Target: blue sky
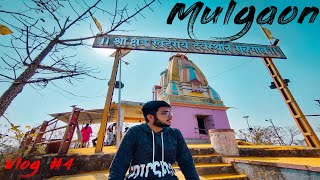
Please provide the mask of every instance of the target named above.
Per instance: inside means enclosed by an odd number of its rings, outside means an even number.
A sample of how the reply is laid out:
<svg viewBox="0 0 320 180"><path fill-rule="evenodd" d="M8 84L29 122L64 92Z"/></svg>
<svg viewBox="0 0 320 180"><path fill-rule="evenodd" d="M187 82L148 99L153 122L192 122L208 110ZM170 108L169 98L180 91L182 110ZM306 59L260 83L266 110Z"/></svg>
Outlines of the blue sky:
<svg viewBox="0 0 320 180"><path fill-rule="evenodd" d="M224 7L217 24L199 24L204 7L196 21L193 31L198 39L208 40L212 37L221 37L234 35L242 29L244 25L235 25L233 21L234 17L242 8L253 5L256 9L255 17L265 8L272 5L278 7L278 12L272 25L263 26L272 31L273 36L280 39L280 47L286 56L287 60L274 59L274 61L283 78L290 79L289 87L300 107L305 114L320 114L320 108L313 100L320 99L320 86L319 82L320 72L320 41L320 16L318 16L313 24L308 23L308 18L301 24L297 24L297 17L290 23L283 25L278 24L277 19L282 10L288 6L298 6L298 18L305 6L315 6L320 8L320 4L317 0L305 1L291 1L287 0L281 1L244 1L236 0L237 5L227 25L223 25L224 17L230 1L226 0L207 0L202 2L213 10L218 6ZM272 80L261 58L239 57L211 55L186 54L202 70L209 83L220 95L226 106L232 107L227 112L232 128L237 130L247 128L243 116L249 116L249 123L253 126L270 126L264 119L272 119L276 126L292 126L296 125L278 90L272 90L268 87ZM107 80L102 81L91 79L85 79L72 85L62 81L53 82L58 86L78 96L73 96L50 84L44 89L38 89L28 86L16 97L6 113L7 117L16 124L36 126L43 121L51 118L47 114L70 111L73 104L85 109L103 108L107 89ZM123 59L131 64L127 66L123 64L122 77L125 87L122 92L122 100L145 102L152 99L152 86L158 84L161 72L166 68L168 59L175 53L161 52L132 51ZM139 15L132 22L121 27L125 32L120 31L113 34L178 38L188 38L187 27L189 16L181 22L176 16L171 26L165 23L172 8L177 2L185 3L187 8L197 1L179 1L173 0L152 4L153 13L149 8L142 12L143 17ZM90 47L73 49L65 53L77 53L77 60L97 69L101 72L96 75L102 78L110 79L113 58L108 56L115 50L105 49L94 49ZM258 44L265 44L269 43L255 21L247 34L235 42ZM72 32L69 36L92 34L81 25L77 30ZM320 125L319 117L309 117L308 119L315 131ZM104 28L108 28L109 21L102 15L96 15ZM142 7L143 2L120 1L120 6L129 3L129 7L136 7L137 2ZM0 83L0 93L2 94L9 84ZM0 36L0 40L4 42L8 41L9 37ZM115 91L113 100L117 101L117 91ZM94 40L90 40L87 44L92 44ZM0 54L4 53L0 48ZM94 27L94 32L98 32Z"/></svg>

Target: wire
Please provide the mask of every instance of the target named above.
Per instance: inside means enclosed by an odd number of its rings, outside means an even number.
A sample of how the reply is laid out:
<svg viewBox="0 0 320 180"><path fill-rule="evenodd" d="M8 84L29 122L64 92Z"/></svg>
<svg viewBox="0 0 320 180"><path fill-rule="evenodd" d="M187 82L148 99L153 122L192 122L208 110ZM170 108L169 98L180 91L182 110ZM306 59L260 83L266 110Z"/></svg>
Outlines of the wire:
<svg viewBox="0 0 320 180"><path fill-rule="evenodd" d="M235 69L239 67L252 61L253 60L249 60L236 66L222 72L214 76L208 77L207 79L215 78L216 77L220 76L220 75Z"/></svg>

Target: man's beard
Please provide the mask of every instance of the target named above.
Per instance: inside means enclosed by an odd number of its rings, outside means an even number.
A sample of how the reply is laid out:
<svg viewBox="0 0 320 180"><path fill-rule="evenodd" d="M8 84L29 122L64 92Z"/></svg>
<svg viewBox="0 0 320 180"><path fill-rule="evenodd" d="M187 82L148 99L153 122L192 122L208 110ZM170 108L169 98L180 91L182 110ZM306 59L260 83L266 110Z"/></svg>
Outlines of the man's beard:
<svg viewBox="0 0 320 180"><path fill-rule="evenodd" d="M162 123L155 115L154 122L153 124L158 127L164 128L165 127L169 127L171 126L164 123Z"/></svg>

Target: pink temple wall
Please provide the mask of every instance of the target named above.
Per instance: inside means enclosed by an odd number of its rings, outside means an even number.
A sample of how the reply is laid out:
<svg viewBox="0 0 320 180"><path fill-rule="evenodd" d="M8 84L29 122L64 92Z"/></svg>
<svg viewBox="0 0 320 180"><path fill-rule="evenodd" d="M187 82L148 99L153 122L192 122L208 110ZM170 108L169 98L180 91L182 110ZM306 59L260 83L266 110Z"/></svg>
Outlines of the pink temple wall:
<svg viewBox="0 0 320 180"><path fill-rule="evenodd" d="M174 106L172 106L173 118L172 125L171 127L179 129L182 133L184 137L184 138L197 139L207 139L208 135L199 134L197 129L194 128L198 128L197 115L206 115L205 121L205 125L207 130L212 129L230 129L230 126L226 112L227 111L221 110L205 109L188 107Z"/></svg>

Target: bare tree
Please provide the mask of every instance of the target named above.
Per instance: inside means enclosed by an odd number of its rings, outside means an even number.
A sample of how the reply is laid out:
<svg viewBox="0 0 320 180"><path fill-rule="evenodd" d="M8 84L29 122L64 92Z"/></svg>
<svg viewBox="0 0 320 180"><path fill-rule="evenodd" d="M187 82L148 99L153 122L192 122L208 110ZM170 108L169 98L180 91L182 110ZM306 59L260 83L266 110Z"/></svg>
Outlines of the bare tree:
<svg viewBox="0 0 320 180"><path fill-rule="evenodd" d="M273 140L274 142L273 131L269 128L257 126L253 126L251 130L243 129L242 129L237 132L237 136L241 139L243 139L249 142L256 144L272 144Z"/></svg>
<svg viewBox="0 0 320 180"><path fill-rule="evenodd" d="M45 87L53 81L63 79L70 83L85 77L90 77L97 78L92 75L95 70L84 65L76 59L76 53L70 56L70 51L76 48L86 46L86 41L96 37L90 25L95 23L100 32L98 37L116 31L122 31L118 28L125 23L129 23L136 15L141 14L141 11L147 8L151 10L150 6L156 0L142 0L143 5L135 4L136 8L129 9L127 4L120 3L116 0L112 1L92 0L27 0L21 1L23 4L22 10L6 9L0 3L0 23L8 27L14 32L11 36L8 42L0 41L0 46L2 50L0 68L0 83L10 83L9 88L0 96L0 116L2 116L13 100L23 89L27 85L35 85ZM102 16L109 19L110 23L110 27L104 32L96 18L92 17L96 15ZM88 30L87 34L79 35L74 35L79 28ZM114 7L110 10L104 10L112 5Z"/></svg>
<svg viewBox="0 0 320 180"><path fill-rule="evenodd" d="M242 129L237 132L237 136L241 139L243 139L254 144L276 145L302 145L304 142L304 140L299 139L300 132L297 128L298 127L288 127L284 128L275 126L262 127L258 126L254 126L251 131L250 131L246 129Z"/></svg>
<svg viewBox="0 0 320 180"><path fill-rule="evenodd" d="M301 133L297 127L288 127L287 126L286 131L288 134L287 138L286 138L289 146L290 145L301 145L305 144L305 141L302 139L297 139L297 136L301 135Z"/></svg>

